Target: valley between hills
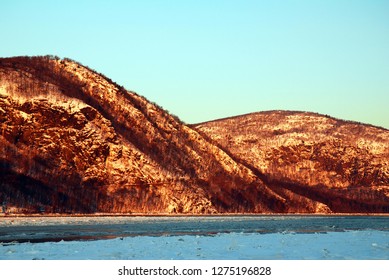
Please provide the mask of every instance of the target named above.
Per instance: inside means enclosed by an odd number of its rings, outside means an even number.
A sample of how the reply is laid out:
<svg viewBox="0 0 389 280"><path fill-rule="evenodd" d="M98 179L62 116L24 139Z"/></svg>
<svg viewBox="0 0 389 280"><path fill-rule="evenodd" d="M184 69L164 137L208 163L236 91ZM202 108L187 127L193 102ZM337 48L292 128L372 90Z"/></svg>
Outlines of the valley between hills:
<svg viewBox="0 0 389 280"><path fill-rule="evenodd" d="M122 87L103 75L70 59L62 59L53 56L0 58L0 205L2 214L92 214L96 213L115 214L235 214L305 213L320 214L353 213L389 213L389 130L375 126L342 120L310 112L276 111L260 112L202 123L188 125L144 97Z"/></svg>

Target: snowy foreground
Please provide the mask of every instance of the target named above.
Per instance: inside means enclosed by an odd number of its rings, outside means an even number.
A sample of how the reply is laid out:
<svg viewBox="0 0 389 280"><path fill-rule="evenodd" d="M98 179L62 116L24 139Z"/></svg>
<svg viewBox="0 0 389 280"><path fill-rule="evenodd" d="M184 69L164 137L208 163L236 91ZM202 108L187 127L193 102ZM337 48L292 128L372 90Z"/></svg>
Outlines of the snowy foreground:
<svg viewBox="0 0 389 280"><path fill-rule="evenodd" d="M216 259L220 260L235 259L267 259L271 260L286 259L304 260L329 259L335 260L344 259L364 260L389 259L389 231L363 230L361 231L353 231L318 233L270 233L266 234L252 233L221 233L213 235L187 235L165 236L138 236L90 241L69 241L34 243L0 243L0 259L11 260L52 259L59 260L83 260L87 259L104 260L114 259L118 260L135 259L141 260L174 259Z"/></svg>

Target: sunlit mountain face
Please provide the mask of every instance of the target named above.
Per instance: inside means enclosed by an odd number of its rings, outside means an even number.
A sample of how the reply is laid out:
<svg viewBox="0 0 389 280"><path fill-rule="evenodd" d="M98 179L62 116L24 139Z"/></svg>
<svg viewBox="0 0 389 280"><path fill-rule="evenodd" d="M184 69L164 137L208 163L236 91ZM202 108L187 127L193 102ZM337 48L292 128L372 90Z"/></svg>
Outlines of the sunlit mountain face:
<svg viewBox="0 0 389 280"><path fill-rule="evenodd" d="M389 212L389 131L384 129L310 113L277 111L252 114L195 125L187 125L147 99L118 85L103 75L69 59L47 56L43 57L17 57L0 59L0 203L3 213L154 213L162 214L177 213L205 214L226 213L320 213L343 212Z"/></svg>

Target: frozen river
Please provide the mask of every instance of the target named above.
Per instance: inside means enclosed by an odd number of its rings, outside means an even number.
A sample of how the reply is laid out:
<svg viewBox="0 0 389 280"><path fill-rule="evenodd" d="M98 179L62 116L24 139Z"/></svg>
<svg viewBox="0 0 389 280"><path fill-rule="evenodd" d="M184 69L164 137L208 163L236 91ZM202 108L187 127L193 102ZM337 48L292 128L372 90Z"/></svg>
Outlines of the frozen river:
<svg viewBox="0 0 389 280"><path fill-rule="evenodd" d="M276 216L189 216L167 217L56 217L0 218L0 259L101 259L105 260L112 259L273 259L389 259L389 217L385 216Z"/></svg>

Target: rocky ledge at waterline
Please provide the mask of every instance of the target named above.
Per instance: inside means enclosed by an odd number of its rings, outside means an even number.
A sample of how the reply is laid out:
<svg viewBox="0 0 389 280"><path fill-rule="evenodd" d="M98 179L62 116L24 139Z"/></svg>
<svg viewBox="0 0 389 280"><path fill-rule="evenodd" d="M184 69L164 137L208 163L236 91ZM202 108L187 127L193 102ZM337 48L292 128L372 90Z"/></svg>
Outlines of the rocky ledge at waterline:
<svg viewBox="0 0 389 280"><path fill-rule="evenodd" d="M48 56L44 57L17 57L0 59L0 204L4 213L96 213L181 213L204 214L227 213L276 213L389 212L389 131L383 128L343 121L311 113L274 111L254 114L189 126L145 98L118 85L105 76L69 59Z"/></svg>

